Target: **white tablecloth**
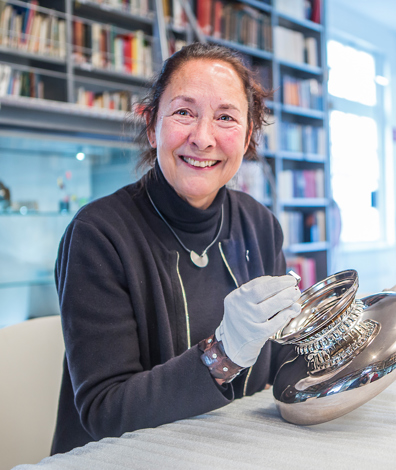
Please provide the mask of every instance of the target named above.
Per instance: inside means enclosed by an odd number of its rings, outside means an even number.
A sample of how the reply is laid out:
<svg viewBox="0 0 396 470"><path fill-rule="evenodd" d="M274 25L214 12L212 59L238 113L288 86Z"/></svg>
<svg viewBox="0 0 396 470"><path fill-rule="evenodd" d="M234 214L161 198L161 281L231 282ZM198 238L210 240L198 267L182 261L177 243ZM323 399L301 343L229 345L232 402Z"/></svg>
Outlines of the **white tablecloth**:
<svg viewBox="0 0 396 470"><path fill-rule="evenodd" d="M290 424L281 419L273 402L272 394L270 390L236 401L224 408L193 418L158 427L124 434L121 438L108 438L74 450L66 454L60 454L43 460L35 465L21 465L14 468L20 470L65 470L178 469L182 470L211 468L216 470L221 469L298 469L339 470L368 469L379 470L396 468L396 382L387 389L358 409L336 420L319 425L302 427Z"/></svg>

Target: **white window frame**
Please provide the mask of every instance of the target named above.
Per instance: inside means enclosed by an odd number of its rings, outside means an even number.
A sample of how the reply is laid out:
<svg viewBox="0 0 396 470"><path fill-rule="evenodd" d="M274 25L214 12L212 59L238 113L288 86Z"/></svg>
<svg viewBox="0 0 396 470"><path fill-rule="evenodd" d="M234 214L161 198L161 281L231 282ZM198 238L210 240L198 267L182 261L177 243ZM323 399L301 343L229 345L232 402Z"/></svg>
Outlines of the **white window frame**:
<svg viewBox="0 0 396 470"><path fill-rule="evenodd" d="M390 99L390 87L376 83L376 92L377 102L375 106L365 105L332 95L328 91L328 108L329 114L334 110L372 118L376 121L378 130L378 154L380 170L380 179L378 195L378 206L380 214L380 225L381 239L377 241L357 242L340 242L343 251L370 251L381 250L395 245L395 222L394 179L392 139ZM375 57L376 76L390 77L389 67L384 56L375 48L364 42L346 35L333 34L327 38L326 48L328 42L332 40L339 42L344 45L369 53ZM362 221L362 230L364 230L364 221ZM329 128L329 143L331 130ZM331 152L330 154L330 169L331 167Z"/></svg>

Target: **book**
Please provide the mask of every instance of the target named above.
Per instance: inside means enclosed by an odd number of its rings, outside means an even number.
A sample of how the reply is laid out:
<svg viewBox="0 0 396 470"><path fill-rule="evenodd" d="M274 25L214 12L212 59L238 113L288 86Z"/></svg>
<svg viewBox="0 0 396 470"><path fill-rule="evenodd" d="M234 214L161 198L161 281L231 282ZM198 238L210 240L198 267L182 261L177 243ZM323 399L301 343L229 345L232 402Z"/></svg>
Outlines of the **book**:
<svg viewBox="0 0 396 470"><path fill-rule="evenodd" d="M311 9L310 20L319 24L321 23L321 0L310 0L311 5Z"/></svg>
<svg viewBox="0 0 396 470"><path fill-rule="evenodd" d="M317 39L314 37L306 37L304 41L305 41L305 62L310 65L316 67L318 66L318 46Z"/></svg>
<svg viewBox="0 0 396 470"><path fill-rule="evenodd" d="M55 51L56 55L61 59L65 59L66 57L66 24L65 20L55 20L55 24L56 22L58 26L58 43L56 44Z"/></svg>
<svg viewBox="0 0 396 470"><path fill-rule="evenodd" d="M283 103L289 105L310 109L323 110L323 97L322 86L316 78L306 79L301 79L283 74L282 81Z"/></svg>
<svg viewBox="0 0 396 470"><path fill-rule="evenodd" d="M286 200L294 198L323 198L325 193L324 188L324 173L323 169L299 170L284 169L278 173L278 189L280 198Z"/></svg>
<svg viewBox="0 0 396 470"><path fill-rule="evenodd" d="M10 65L4 64L0 64L0 97L5 96L7 95L7 91L9 87L9 84L12 70Z"/></svg>
<svg viewBox="0 0 396 470"><path fill-rule="evenodd" d="M216 38L221 39L222 29L223 12L224 4L222 0L215 0L214 3L213 8L212 29L212 35Z"/></svg>
<svg viewBox="0 0 396 470"><path fill-rule="evenodd" d="M290 16L297 19L305 19L305 0L275 0L275 7L278 11L282 13Z"/></svg>
<svg viewBox="0 0 396 470"><path fill-rule="evenodd" d="M279 219L284 235L284 246L285 248L295 244L323 242L326 240L326 234L325 211L321 209L319 210L311 210L305 211L289 210L281 212Z"/></svg>
<svg viewBox="0 0 396 470"><path fill-rule="evenodd" d="M314 258L299 256L294 257L287 257L286 259L287 269L290 270L290 269L297 273L301 278L299 285L300 290L303 291L315 284L317 282L316 267L316 261Z"/></svg>
<svg viewBox="0 0 396 470"><path fill-rule="evenodd" d="M11 66L4 64L0 64L0 97L8 95L17 97L21 96L33 98L44 98L44 86L43 82L38 74L28 71L12 70Z"/></svg>
<svg viewBox="0 0 396 470"><path fill-rule="evenodd" d="M197 0L196 11L196 16L198 25L204 35L210 35L212 32L212 0Z"/></svg>
<svg viewBox="0 0 396 470"><path fill-rule="evenodd" d="M181 3L180 0L172 0L172 23L175 28L180 29L185 28L187 20L186 15L183 8Z"/></svg>
<svg viewBox="0 0 396 470"><path fill-rule="evenodd" d="M38 53L38 50L41 25L43 17L39 14L35 14L32 21L32 26L30 34L28 38L27 50L30 52L34 53Z"/></svg>
<svg viewBox="0 0 396 470"><path fill-rule="evenodd" d="M306 45L305 38L302 32L296 31L280 26L276 26L274 29L275 53L280 59L292 62L301 63L307 63ZM313 65L314 57L317 56L317 43L314 41L310 41L310 60L313 62L309 65Z"/></svg>
<svg viewBox="0 0 396 470"><path fill-rule="evenodd" d="M117 91L112 91L106 90L102 92L95 92L91 90L87 90L83 87L78 87L76 95L77 96L76 101L77 104L85 107L91 107L118 111L129 112L132 108L132 104L139 99L139 95L135 93L131 93L123 90Z"/></svg>

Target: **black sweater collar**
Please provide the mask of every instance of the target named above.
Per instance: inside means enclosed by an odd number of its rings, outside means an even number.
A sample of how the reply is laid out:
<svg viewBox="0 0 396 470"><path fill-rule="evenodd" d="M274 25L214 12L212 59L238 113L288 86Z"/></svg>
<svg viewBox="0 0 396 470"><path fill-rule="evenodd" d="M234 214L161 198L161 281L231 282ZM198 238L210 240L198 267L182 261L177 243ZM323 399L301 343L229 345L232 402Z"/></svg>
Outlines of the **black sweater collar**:
<svg viewBox="0 0 396 470"><path fill-rule="evenodd" d="M192 206L186 201L179 197L177 193L165 178L161 170L157 161L155 165L146 181L146 187L153 201L157 208L171 225L172 227L183 231L199 233L209 230L218 223L221 211L221 208L225 201L226 191L225 187L221 187L213 202L206 210L198 209Z"/></svg>

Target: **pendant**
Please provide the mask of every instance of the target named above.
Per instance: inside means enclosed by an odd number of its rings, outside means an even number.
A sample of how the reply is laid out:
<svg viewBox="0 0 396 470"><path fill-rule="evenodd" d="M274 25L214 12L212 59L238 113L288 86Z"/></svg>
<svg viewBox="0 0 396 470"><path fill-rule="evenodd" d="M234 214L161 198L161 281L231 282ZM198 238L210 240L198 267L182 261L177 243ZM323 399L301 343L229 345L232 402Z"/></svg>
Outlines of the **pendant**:
<svg viewBox="0 0 396 470"><path fill-rule="evenodd" d="M208 256L206 253L201 256L192 250L190 252L190 258L194 265L195 265L200 268L203 268L207 266L209 261Z"/></svg>

